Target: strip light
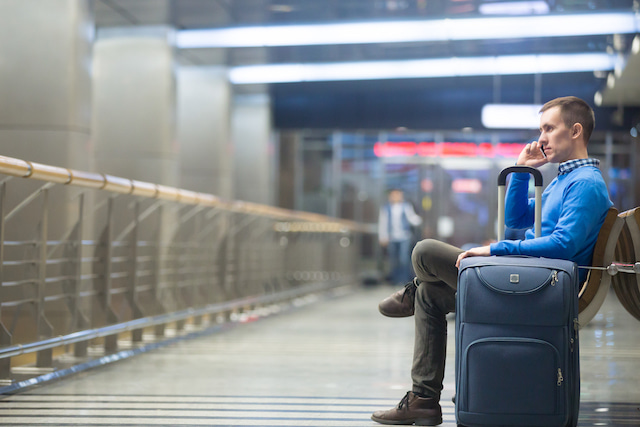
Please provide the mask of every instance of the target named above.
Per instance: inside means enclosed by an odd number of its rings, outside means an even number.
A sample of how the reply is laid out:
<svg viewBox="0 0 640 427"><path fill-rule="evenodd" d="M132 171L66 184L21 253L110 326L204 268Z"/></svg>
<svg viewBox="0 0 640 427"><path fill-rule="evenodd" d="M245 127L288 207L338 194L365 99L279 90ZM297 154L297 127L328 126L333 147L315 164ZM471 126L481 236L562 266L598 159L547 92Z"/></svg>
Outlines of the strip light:
<svg viewBox="0 0 640 427"><path fill-rule="evenodd" d="M483 126L487 128L496 129L538 129L540 120L540 110L543 105L506 104L486 104L482 109L481 118Z"/></svg>
<svg viewBox="0 0 640 427"><path fill-rule="evenodd" d="M629 13L601 13L468 18L450 19L365 22L330 24L239 27L218 29L184 30L178 32L176 36L176 44L178 48L215 48L353 44L494 39L526 38L640 33L640 15Z"/></svg>
<svg viewBox="0 0 640 427"><path fill-rule="evenodd" d="M549 13L549 6L547 2L542 0L535 1L515 1L507 2L485 3L480 5L478 9L481 14L519 15L532 14L545 14Z"/></svg>
<svg viewBox="0 0 640 427"><path fill-rule="evenodd" d="M617 60L615 55L600 53L579 53L575 54L522 55L482 57L449 58L414 60L348 62L336 63L302 64L274 64L234 67L229 70L229 78L232 84L250 84L325 81L333 81L448 77L457 76L516 75L523 74L607 71L614 69Z"/></svg>

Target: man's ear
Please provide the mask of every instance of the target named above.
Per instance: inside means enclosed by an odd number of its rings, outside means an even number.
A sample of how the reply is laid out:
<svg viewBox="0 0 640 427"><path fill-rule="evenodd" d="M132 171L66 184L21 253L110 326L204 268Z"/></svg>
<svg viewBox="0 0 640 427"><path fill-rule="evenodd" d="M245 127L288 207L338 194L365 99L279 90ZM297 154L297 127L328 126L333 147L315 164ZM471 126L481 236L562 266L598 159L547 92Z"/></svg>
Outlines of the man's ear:
<svg viewBox="0 0 640 427"><path fill-rule="evenodd" d="M583 126L579 123L574 123L571 129L571 134L572 138L579 138L583 133Z"/></svg>

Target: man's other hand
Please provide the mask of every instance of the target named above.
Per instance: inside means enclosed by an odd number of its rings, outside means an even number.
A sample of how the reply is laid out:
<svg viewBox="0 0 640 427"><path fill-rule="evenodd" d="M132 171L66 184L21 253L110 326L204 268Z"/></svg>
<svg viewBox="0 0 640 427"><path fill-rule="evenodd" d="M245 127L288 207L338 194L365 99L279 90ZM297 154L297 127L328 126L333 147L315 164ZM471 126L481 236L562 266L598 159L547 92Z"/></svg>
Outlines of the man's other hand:
<svg viewBox="0 0 640 427"><path fill-rule="evenodd" d="M490 246L488 244L487 246L477 247L461 253L458 257L456 263L456 267L459 268L461 260L468 257L481 256L491 256Z"/></svg>

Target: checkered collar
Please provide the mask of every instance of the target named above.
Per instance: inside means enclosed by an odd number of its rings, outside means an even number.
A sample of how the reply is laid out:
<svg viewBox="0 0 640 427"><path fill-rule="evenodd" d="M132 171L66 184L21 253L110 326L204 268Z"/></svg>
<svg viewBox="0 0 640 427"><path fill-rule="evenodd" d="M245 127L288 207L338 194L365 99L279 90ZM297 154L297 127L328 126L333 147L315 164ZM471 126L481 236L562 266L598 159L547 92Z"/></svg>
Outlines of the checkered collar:
<svg viewBox="0 0 640 427"><path fill-rule="evenodd" d="M558 170L558 175L562 175L567 174L578 168L585 166L590 166L599 167L600 161L597 159L591 158L586 159L576 159L567 161L560 164Z"/></svg>

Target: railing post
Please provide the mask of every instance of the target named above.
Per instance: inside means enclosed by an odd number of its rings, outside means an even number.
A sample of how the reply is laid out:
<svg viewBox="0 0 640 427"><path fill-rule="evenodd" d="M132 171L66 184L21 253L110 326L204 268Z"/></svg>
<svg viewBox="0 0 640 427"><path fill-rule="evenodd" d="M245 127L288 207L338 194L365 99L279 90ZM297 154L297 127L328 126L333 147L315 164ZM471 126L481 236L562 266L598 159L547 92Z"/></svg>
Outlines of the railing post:
<svg viewBox="0 0 640 427"><path fill-rule="evenodd" d="M82 269L82 251L83 245L82 234L84 222L84 203L85 199L84 194L80 194L79 199L79 207L78 220L70 240L73 240L73 248L71 258L73 259L72 263L73 289L69 292L71 299L68 304L71 311L73 330L77 331L85 329L89 327L89 322L80 310L80 293ZM74 344L74 356L80 358L86 357L88 352L88 342L85 341Z"/></svg>
<svg viewBox="0 0 640 427"><path fill-rule="evenodd" d="M38 339L42 339L51 338L53 334L53 327L46 318L45 305L47 267L48 227L48 211L49 189L43 190L43 205L40 229L38 276L37 294L36 302L36 320ZM51 368L53 363L53 349L48 349L37 352L36 368Z"/></svg>
<svg viewBox="0 0 640 427"><path fill-rule="evenodd" d="M131 232L130 245L129 279L127 287L127 299L133 314L133 318L142 318L144 315L138 303L137 293L138 283L138 258L139 248L138 241L140 214L140 202L136 200L134 211L134 225ZM137 329L132 331L132 343L141 342L143 337L143 329Z"/></svg>
<svg viewBox="0 0 640 427"><path fill-rule="evenodd" d="M246 235L250 219L249 214L244 213L239 219L238 224L233 230L233 260L234 282L233 291L234 298L239 298L245 295L249 282L251 268L248 262L251 250L247 247L248 236Z"/></svg>
<svg viewBox="0 0 640 427"><path fill-rule="evenodd" d="M200 283L202 279L202 273L200 270L200 260L202 256L202 249L198 243L198 232L200 229L200 207L196 206L192 206L187 209L186 213L180 216L179 227L179 231L174 234L179 241L178 246L183 248L178 257L178 270L180 270L176 285L178 290L180 290L180 300L187 303L183 306L196 307L205 305L203 299ZM202 316L195 316L193 320L194 325L198 325L202 324Z"/></svg>
<svg viewBox="0 0 640 427"><path fill-rule="evenodd" d="M103 278L102 305L107 324L114 324L118 322L118 318L113 311L112 306L112 285L113 263L113 233L114 211L114 197L109 197L107 205L107 222L104 235L104 240L102 243L104 246L104 276ZM118 347L117 339L119 335L115 334L104 338L104 347L105 355L116 351Z"/></svg>
<svg viewBox="0 0 640 427"><path fill-rule="evenodd" d="M224 301L226 298L226 285L227 281L226 277L227 271L228 248L229 228L231 224L229 220L229 211L222 212L220 223L221 232L218 239L218 244L216 245L215 262L218 267L216 276L217 280L217 287L215 297L216 302ZM228 313L224 313L224 317L228 315Z"/></svg>
<svg viewBox="0 0 640 427"><path fill-rule="evenodd" d="M171 237L171 241L169 245L170 257L172 265L172 273L173 283L172 283L174 299L177 305L177 309L183 309L189 306L184 297L185 289L181 282L183 278L180 271L184 257L183 255L185 251L183 244L184 244L183 237L186 234L184 230L183 216L181 214L180 209L177 209L176 215L178 219L177 226L173 231ZM186 324L186 319L182 319L175 322L176 334L183 330Z"/></svg>
<svg viewBox="0 0 640 427"><path fill-rule="evenodd" d="M152 294L154 298L154 306L155 314L162 314L166 313L166 309L160 297L160 285L162 265L162 244L163 210L163 206L158 206L157 213L158 217L156 233L156 241L153 265L154 271L151 284L152 288ZM165 334L166 324L160 324L154 327L154 333L156 338L162 338Z"/></svg>
<svg viewBox="0 0 640 427"><path fill-rule="evenodd" d="M250 285L251 271L251 266L250 262L252 249L243 250L246 245L251 243L251 234L247 232L250 226L258 218L247 213L244 217L236 218L241 214L237 214L235 220L230 222L229 229L227 233L227 245L226 252L227 258L225 264L225 289L227 298L232 299L244 296L240 289Z"/></svg>
<svg viewBox="0 0 640 427"><path fill-rule="evenodd" d="M216 301L225 301L230 299L228 291L228 287L230 286L229 269L229 261L231 257L230 252L230 242L232 238L231 232L230 230L233 224L233 214L229 211L225 211L221 217L221 222L220 226L222 231L219 242L216 257L218 268L218 272L217 276L218 280L218 292L216 296ZM231 313L229 312L221 314L227 318Z"/></svg>
<svg viewBox="0 0 640 427"><path fill-rule="evenodd" d="M282 282L285 272L285 268L284 264L286 247L288 243L288 240L284 231L281 227L283 226L276 221L273 224L275 230L273 235L275 244L274 255L274 261L272 267L272 275L270 280L272 284L273 291L274 293L280 290L282 286Z"/></svg>
<svg viewBox="0 0 640 427"><path fill-rule="evenodd" d="M201 307L206 305L206 292L204 292L206 281L204 274L205 265L204 262L204 248L198 237L203 229L201 212L199 207L196 207L193 222L193 231L190 237L190 248L189 246L190 260L189 265L190 265L192 285L192 301L195 306ZM203 316L194 316L193 321L194 325L199 326L203 324Z"/></svg>
<svg viewBox="0 0 640 427"><path fill-rule="evenodd" d="M270 284L269 281L271 264L270 259L272 262L274 249L271 237L272 230L271 223L269 218L262 218L260 222L254 251L255 273L255 289L263 295L269 293Z"/></svg>
<svg viewBox="0 0 640 427"><path fill-rule="evenodd" d="M268 218L264 218L263 221L263 238L261 244L263 247L258 249L257 255L258 259L259 284L263 294L268 294L271 290L271 282L270 284L271 271L270 271L273 266L274 261L275 243L272 237L273 233L272 221Z"/></svg>
<svg viewBox="0 0 640 427"><path fill-rule="evenodd" d="M223 251L224 238L226 231L224 224L224 215L222 210L216 208L212 208L208 211L204 211L203 227L199 234L199 239L203 252L203 293L205 300L205 304L212 304L219 301L218 297L223 283L221 254ZM210 316L211 321L216 319Z"/></svg>
<svg viewBox="0 0 640 427"><path fill-rule="evenodd" d="M4 302L4 296L5 292L2 287L4 280L4 268L5 254L4 250L5 234L5 217L4 215L6 199L6 182L2 182L0 189L0 303ZM4 385L11 384L11 358L4 358L0 360L0 384ZM12 345L12 336L2 321L2 308L0 304L0 346L4 347Z"/></svg>

